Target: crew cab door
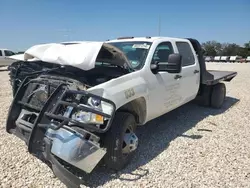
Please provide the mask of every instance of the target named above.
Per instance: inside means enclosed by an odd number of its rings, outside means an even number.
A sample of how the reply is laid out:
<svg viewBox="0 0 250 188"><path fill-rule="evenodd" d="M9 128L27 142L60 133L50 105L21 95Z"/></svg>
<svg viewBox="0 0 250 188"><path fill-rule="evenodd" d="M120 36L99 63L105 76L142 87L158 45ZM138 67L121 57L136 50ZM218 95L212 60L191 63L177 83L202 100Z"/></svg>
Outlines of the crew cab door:
<svg viewBox="0 0 250 188"><path fill-rule="evenodd" d="M182 97L182 102L183 104L188 102L194 99L196 96L199 89L200 79L200 69L198 59L194 50L192 46L189 42L183 41L176 41L176 45L178 52L182 57L182 69L181 73L182 77L181 93Z"/></svg>
<svg viewBox="0 0 250 188"><path fill-rule="evenodd" d="M182 97L180 92L181 90L180 89L182 84L182 80L180 79L176 79L176 74L169 73L165 71L160 71L156 73L153 73L152 70L148 70L150 71L146 74L147 76L147 80L149 92L149 101L147 106L150 107L147 109L148 115L148 119L152 119L164 114L176 108L180 105L182 101ZM167 63L169 55L175 53L171 42L162 42L156 47L152 57L151 64L158 62L163 63Z"/></svg>

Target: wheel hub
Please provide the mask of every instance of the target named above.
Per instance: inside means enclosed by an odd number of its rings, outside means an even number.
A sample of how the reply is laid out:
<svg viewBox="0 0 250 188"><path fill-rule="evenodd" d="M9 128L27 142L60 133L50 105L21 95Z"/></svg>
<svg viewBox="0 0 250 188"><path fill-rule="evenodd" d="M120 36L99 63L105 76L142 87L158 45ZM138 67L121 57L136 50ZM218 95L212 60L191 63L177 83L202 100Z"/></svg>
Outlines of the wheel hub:
<svg viewBox="0 0 250 188"><path fill-rule="evenodd" d="M138 145L138 138L135 133L131 131L132 132L126 133L125 132L124 139L124 146L122 150L123 153L126 154L127 154L137 149Z"/></svg>

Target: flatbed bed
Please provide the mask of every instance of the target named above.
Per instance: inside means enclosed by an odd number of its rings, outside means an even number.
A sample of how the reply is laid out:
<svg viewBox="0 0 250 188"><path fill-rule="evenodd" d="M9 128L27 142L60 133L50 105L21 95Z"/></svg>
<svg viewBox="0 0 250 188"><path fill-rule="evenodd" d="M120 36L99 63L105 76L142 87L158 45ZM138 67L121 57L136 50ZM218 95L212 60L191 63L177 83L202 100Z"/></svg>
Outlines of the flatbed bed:
<svg viewBox="0 0 250 188"><path fill-rule="evenodd" d="M201 74L200 72L201 84L202 88L205 85L215 85L219 83L219 82L226 81L228 82L232 80L237 74L237 72L229 71L211 70L207 70L205 60L202 52L202 48L199 42L195 39L188 38L188 39L191 43L198 57L200 68Z"/></svg>
<svg viewBox="0 0 250 188"><path fill-rule="evenodd" d="M214 85L222 81L231 81L237 74L237 72L230 71L226 71L212 70L207 70L209 74L210 73L213 77L213 79L210 79L206 80L205 84L208 85Z"/></svg>

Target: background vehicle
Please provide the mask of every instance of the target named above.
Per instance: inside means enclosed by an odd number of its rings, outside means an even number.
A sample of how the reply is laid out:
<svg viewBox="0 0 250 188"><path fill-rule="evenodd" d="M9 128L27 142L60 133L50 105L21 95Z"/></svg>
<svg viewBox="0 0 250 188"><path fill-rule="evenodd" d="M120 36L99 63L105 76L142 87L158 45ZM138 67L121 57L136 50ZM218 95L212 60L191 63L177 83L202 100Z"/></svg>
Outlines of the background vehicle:
<svg viewBox="0 0 250 188"><path fill-rule="evenodd" d="M47 163L58 177L67 185L71 187L78 186L81 182L80 177L83 172L90 173L102 159L108 168L119 170L125 167L133 156L138 146L138 139L136 135L136 127L162 115L182 105L194 100L201 104L215 108L220 108L223 104L226 93L225 84L220 81L230 81L236 76L237 72L217 71L207 71L200 44L197 40L193 39L170 38L166 37L144 37L138 38L129 37L105 42L87 42L41 45L35 46L26 51L24 55L12 58L19 60L9 67L11 82L13 89L14 98L9 111L6 128L7 132L14 134L24 140L28 146L29 152Z"/></svg>
<svg viewBox="0 0 250 188"><path fill-rule="evenodd" d="M7 49L0 49L0 67L3 66L7 66L11 65L14 61L11 59L9 59L9 56L15 55L15 53Z"/></svg>

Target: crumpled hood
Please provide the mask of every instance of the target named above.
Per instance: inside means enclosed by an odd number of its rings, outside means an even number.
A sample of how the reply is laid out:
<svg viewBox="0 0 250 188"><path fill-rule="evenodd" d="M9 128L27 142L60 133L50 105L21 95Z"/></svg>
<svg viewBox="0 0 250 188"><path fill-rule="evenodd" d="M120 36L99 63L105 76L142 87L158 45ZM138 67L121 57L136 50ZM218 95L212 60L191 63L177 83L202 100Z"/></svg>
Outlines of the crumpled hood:
<svg viewBox="0 0 250 188"><path fill-rule="evenodd" d="M117 48L109 44L102 42L78 42L80 43L69 44L53 43L37 45L33 46L27 50L26 50L24 54L21 54L10 56L11 59L19 60L24 61L33 61L40 60L46 62L64 65L68 65L73 66L79 68L83 70L89 70L95 68L95 62L103 62L110 63L114 65L123 66L130 66L129 62L125 55Z"/></svg>

